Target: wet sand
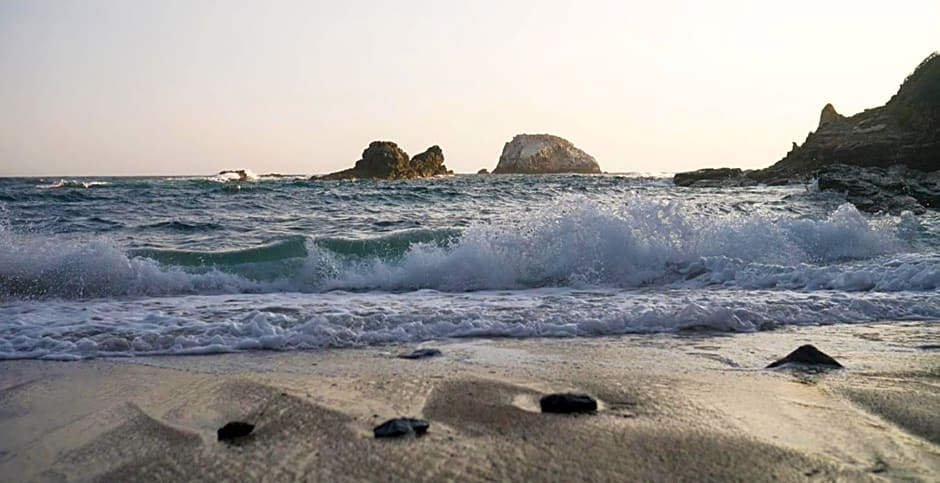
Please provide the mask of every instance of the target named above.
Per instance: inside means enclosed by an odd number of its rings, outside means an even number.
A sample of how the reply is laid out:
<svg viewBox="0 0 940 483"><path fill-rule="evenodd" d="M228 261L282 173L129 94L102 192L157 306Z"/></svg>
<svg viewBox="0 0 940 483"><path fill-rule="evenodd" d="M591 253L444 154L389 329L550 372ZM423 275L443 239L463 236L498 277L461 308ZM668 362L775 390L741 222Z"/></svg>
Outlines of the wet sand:
<svg viewBox="0 0 940 483"><path fill-rule="evenodd" d="M730 336L710 334L658 335L590 339L464 340L424 345L442 349L443 356L418 360L396 358L412 346L283 353L266 352L71 362L0 361L0 473L5 481L166 480L465 481L672 481L939 480L940 466L940 324L927 322L809 327ZM820 373L761 369L803 343L812 343L844 364L845 370ZM598 399L602 408L594 415L551 415L538 412L539 396L558 391L586 392ZM372 427L396 416L421 417L432 424L426 437L373 440ZM218 443L215 430L233 419L256 424L253 435L237 444Z"/></svg>

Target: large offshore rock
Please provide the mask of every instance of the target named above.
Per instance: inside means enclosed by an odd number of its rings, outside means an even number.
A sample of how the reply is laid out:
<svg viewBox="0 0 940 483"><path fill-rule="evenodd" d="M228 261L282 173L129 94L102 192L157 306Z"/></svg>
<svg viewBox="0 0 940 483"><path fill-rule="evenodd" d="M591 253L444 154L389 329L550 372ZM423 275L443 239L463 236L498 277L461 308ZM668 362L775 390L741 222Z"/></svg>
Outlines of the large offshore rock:
<svg viewBox="0 0 940 483"><path fill-rule="evenodd" d="M363 152L360 160L356 162L354 167L349 169L314 178L328 180L361 178L390 180L423 178L441 175L450 174L444 163L444 156L440 147L435 145L412 158L392 141L373 141Z"/></svg>
<svg viewBox="0 0 940 483"><path fill-rule="evenodd" d="M505 144L497 166L494 170L493 174L542 174L565 173L582 173L597 174L601 173L600 167L594 157L579 149L570 142L560 137L546 134L531 135L526 133L515 136L511 141Z"/></svg>

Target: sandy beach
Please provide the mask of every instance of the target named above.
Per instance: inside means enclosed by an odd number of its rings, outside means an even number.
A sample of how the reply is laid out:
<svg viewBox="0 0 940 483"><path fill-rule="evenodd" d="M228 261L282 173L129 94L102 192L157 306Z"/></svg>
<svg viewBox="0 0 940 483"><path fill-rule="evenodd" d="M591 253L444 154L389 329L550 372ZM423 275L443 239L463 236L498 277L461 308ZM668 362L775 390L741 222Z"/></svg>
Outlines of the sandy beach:
<svg viewBox="0 0 940 483"><path fill-rule="evenodd" d="M5 481L168 480L311 481L779 481L938 480L940 473L940 325L928 322L808 327L735 335L689 334L586 339L460 340L434 344L444 355L417 361L395 357L413 347L387 347L308 352L265 352L70 362L7 361L0 363L0 473ZM822 373L761 369L802 343L812 343L843 363L847 369ZM600 411L591 415L551 415L538 412L539 396L558 391L582 391L599 399ZM430 420L428 435L394 440L374 440L371 428L397 415ZM216 430L231 419L256 424L253 435L236 445L217 442Z"/></svg>

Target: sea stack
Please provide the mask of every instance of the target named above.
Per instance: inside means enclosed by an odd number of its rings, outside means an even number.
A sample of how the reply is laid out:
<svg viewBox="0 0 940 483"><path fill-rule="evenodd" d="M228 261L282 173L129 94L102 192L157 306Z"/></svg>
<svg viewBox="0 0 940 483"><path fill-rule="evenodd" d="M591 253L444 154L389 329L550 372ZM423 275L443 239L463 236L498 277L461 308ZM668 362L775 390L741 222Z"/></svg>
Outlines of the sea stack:
<svg viewBox="0 0 940 483"><path fill-rule="evenodd" d="M352 168L311 179L333 180L358 178L391 180L425 178L441 175L452 174L444 165L444 155L442 149L436 145L432 146L425 151L411 158L396 143L388 141L373 141L363 152L361 157Z"/></svg>
<svg viewBox="0 0 940 483"><path fill-rule="evenodd" d="M601 170L594 157L579 149L570 142L560 137L547 134L519 134L505 144L497 166L494 170L493 174L542 174L567 173L600 174Z"/></svg>

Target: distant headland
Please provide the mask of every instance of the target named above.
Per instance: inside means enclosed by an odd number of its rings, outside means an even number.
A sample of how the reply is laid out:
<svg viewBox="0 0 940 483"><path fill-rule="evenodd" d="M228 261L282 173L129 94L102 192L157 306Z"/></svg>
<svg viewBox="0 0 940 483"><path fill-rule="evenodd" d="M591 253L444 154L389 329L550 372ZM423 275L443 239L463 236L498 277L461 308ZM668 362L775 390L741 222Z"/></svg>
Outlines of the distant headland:
<svg viewBox="0 0 940 483"><path fill-rule="evenodd" d="M922 212L927 208L940 208L940 143L940 54L934 53L926 58L902 84L897 93L884 105L850 116L843 116L830 104L824 105L816 131L810 133L802 145L795 143L785 157L768 168L753 170L730 168L706 169L675 174L675 185L691 187L747 186L759 184L776 185L806 182L816 178L820 189L845 193L848 200L861 209L872 212L883 211L897 212L904 211Z"/></svg>

